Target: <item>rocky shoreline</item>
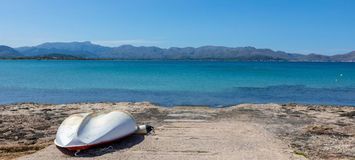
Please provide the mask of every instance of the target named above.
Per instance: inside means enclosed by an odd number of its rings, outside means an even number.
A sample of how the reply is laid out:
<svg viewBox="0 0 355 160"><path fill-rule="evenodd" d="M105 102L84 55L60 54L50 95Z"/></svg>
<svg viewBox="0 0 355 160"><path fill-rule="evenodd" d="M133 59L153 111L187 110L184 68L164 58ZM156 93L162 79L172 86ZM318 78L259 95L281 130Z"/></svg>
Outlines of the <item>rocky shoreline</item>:
<svg viewBox="0 0 355 160"><path fill-rule="evenodd" d="M355 107L306 105L290 104L281 105L273 104L244 104L233 106L226 108L218 108L179 106L172 108L166 108L145 102L137 103L125 103L91 103L69 104L58 105L29 103L5 105L0 105L0 159L10 159L19 157L33 153L46 147L53 144L57 128L63 120L71 114L104 110L125 110L130 112L136 118L139 123L149 124L157 127L169 123L167 120L175 119L176 120L188 117L190 119L201 119L212 122L222 121L239 122L251 122L260 125L268 132L278 139L287 144L294 154L303 157L311 159L355 159Z"/></svg>

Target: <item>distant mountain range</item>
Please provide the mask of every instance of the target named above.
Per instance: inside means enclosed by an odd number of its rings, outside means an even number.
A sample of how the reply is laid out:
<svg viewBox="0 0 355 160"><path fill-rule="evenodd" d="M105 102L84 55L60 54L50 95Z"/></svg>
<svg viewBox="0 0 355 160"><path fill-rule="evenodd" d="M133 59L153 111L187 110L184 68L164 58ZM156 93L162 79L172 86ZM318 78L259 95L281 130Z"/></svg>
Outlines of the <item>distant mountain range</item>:
<svg viewBox="0 0 355 160"><path fill-rule="evenodd" d="M249 61L294 61L317 62L355 62L355 51L349 53L331 56L327 56L318 54L308 54L308 55L292 53L288 53L281 51L276 51L269 49L259 49L252 47L234 47L212 46L204 46L196 48L192 47L187 47L183 48L173 47L167 49L156 47L138 47L130 45L124 45L117 47L107 47L91 43L92 42L55 42L53 43L45 43L37 46L13 48L6 46L0 45L0 59L111 59L134 60L226 60Z"/></svg>
<svg viewBox="0 0 355 160"><path fill-rule="evenodd" d="M7 46L1 45L0 46L0 58L12 58L19 57L23 56L23 55L19 53L19 52L12 48Z"/></svg>

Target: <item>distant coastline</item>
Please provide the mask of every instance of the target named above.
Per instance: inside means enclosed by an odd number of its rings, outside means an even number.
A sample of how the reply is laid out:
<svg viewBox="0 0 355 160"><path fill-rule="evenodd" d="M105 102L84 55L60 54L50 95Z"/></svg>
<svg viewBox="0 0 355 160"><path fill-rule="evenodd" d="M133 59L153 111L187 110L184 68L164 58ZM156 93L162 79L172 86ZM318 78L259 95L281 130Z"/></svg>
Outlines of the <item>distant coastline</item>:
<svg viewBox="0 0 355 160"><path fill-rule="evenodd" d="M82 61L215 61L236 62L291 62L298 63L296 62L315 63L354 63L355 61L320 61L322 60L316 61L306 61L288 60L278 59L280 60L274 59L270 59L266 60L260 59L252 59L248 60L244 59L125 59L105 58L91 58L73 57L69 56L67 57L22 57L8 58L4 58L0 57L0 60L37 60L42 61L40 60L47 61L45 60L52 61L60 60L71 61L77 61L75 60Z"/></svg>
<svg viewBox="0 0 355 160"><path fill-rule="evenodd" d="M124 45L116 47L108 47L95 44L88 42L51 42L29 47L12 48L8 46L0 45L0 59L19 60L27 59L38 60L201 60L212 61L216 60L223 61L261 61L300 62L355 62L355 51L343 54L329 56L318 54L307 54L289 53L282 51L276 51L269 49L261 49L253 47L232 47L216 46L188 47L178 48L180 47L162 48L151 46L147 47L141 46Z"/></svg>
<svg viewBox="0 0 355 160"><path fill-rule="evenodd" d="M289 62L298 63L296 62L303 63L301 62L308 63L354 63L355 61L298 61L278 60L249 60L229 59L123 59L103 58L64 58L48 57L42 58L44 57L19 57L15 58L0 58L0 60L5 60L14 61L18 60L19 61L33 60L44 61L63 61L61 60L68 61L209 61L234 62Z"/></svg>

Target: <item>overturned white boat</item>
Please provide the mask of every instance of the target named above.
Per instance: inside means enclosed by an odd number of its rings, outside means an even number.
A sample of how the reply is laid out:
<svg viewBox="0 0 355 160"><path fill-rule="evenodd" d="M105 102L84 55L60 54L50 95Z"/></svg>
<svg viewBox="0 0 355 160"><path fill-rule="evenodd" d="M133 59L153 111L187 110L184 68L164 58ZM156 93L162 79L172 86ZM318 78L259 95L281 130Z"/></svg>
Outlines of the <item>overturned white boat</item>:
<svg viewBox="0 0 355 160"><path fill-rule="evenodd" d="M132 134L136 132L141 133L145 133L150 132L153 128L150 126L143 125L141 126L137 126L135 119L128 113L121 111L112 111L108 113L88 113L76 114L71 116L64 120L58 129L56 136L55 143L58 147L65 148L71 150L82 150L87 149L93 146L111 142L125 137Z"/></svg>

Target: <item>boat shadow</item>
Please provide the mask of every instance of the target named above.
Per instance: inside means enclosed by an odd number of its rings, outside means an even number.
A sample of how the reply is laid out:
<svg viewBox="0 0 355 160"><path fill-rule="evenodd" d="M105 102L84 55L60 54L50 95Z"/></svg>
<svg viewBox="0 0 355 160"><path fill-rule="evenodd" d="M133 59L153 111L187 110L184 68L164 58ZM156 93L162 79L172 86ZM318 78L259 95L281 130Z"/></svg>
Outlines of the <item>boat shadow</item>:
<svg viewBox="0 0 355 160"><path fill-rule="evenodd" d="M81 157L93 157L100 156L105 154L114 152L125 149L130 148L140 143L145 139L144 136L145 135L132 135L122 139L105 144L100 145L86 150L78 151L71 151L64 148L58 147L57 148L63 153L70 156Z"/></svg>

